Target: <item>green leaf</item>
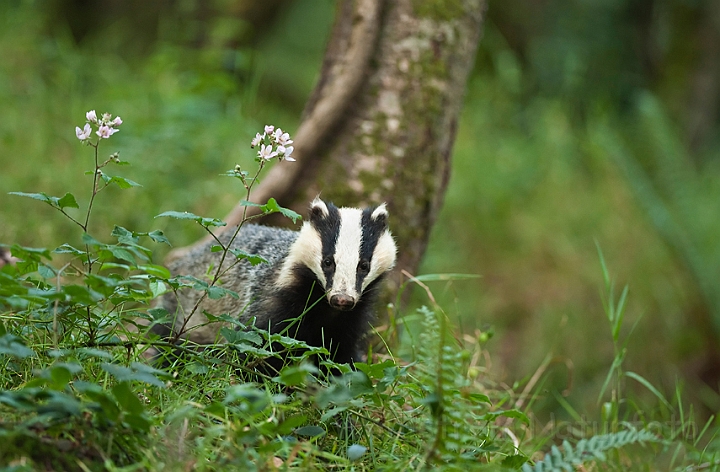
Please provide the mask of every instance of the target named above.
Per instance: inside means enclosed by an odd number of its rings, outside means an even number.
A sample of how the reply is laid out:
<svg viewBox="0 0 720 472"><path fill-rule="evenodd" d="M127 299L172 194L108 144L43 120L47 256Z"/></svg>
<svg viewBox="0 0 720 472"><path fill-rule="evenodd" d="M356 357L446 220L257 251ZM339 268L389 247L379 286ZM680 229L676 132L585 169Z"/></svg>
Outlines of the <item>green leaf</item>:
<svg viewBox="0 0 720 472"><path fill-rule="evenodd" d="M90 357L94 357L98 358L111 360L114 357L108 352L103 350L92 348L86 347L77 349L77 352L85 355Z"/></svg>
<svg viewBox="0 0 720 472"><path fill-rule="evenodd" d="M168 246L172 246L170 242L161 230L155 230L150 232L149 231L148 236L154 241L160 243L164 243L168 245Z"/></svg>
<svg viewBox="0 0 720 472"><path fill-rule="evenodd" d="M34 199L53 205L52 200L48 195L43 192L39 193L13 192L10 192L7 194L14 195Z"/></svg>
<svg viewBox="0 0 720 472"><path fill-rule="evenodd" d="M253 266L263 263L268 263L268 260L258 255L249 254L239 249L230 248L229 251L239 260L246 260Z"/></svg>
<svg viewBox="0 0 720 472"><path fill-rule="evenodd" d="M65 294L69 296L73 303L85 305L93 305L103 297L100 294L92 290L88 289L88 287L72 284L68 285L65 285L62 289Z"/></svg>
<svg viewBox="0 0 720 472"><path fill-rule="evenodd" d="M129 383L125 381L126 382L121 382L112 387L112 392L122 409L127 412L134 414L138 414L143 413L144 407L130 387Z"/></svg>
<svg viewBox="0 0 720 472"><path fill-rule="evenodd" d="M82 237L81 238L83 242L84 243L91 246L98 247L105 247L106 245L102 243L87 233L83 233Z"/></svg>
<svg viewBox="0 0 720 472"><path fill-rule="evenodd" d="M115 364L105 363L101 364L102 370L104 370L121 382L135 380L159 387L164 388L165 384L154 375L157 373L165 374L161 371L138 363L133 363L132 368L129 368Z"/></svg>
<svg viewBox="0 0 720 472"><path fill-rule="evenodd" d="M186 212L170 211L166 211L155 217L155 218L164 217L169 217L177 219L192 220L200 224L205 227L213 226L217 227L222 226L226 226L226 223L218 219L201 217L192 213Z"/></svg>
<svg viewBox="0 0 720 472"><path fill-rule="evenodd" d="M281 370L280 375L272 379L276 382L288 386L296 386L304 383L308 375L316 372L319 370L314 365L307 363L302 363L299 365L290 365L286 366Z"/></svg>
<svg viewBox="0 0 720 472"><path fill-rule="evenodd" d="M60 391L64 389L69 383L72 378L72 373L69 368L67 364L60 363L52 366L49 370L50 377L53 383L52 387L56 390Z"/></svg>
<svg viewBox="0 0 720 472"><path fill-rule="evenodd" d="M115 245L111 245L107 247L114 257L118 259L123 260L130 263L134 265L136 263L134 257L127 249L119 247Z"/></svg>
<svg viewBox="0 0 720 472"><path fill-rule="evenodd" d="M70 193L66 193L64 196L58 199L56 203L59 208L67 208L65 207L74 208L80 208L74 196Z"/></svg>
<svg viewBox="0 0 720 472"><path fill-rule="evenodd" d="M261 336L257 333L252 331L242 331L226 327L222 327L219 332L221 336L222 336L226 339L228 343L235 344L249 343L257 346L261 344L262 340Z"/></svg>
<svg viewBox="0 0 720 472"><path fill-rule="evenodd" d="M278 212L290 219L295 223L296 223L298 219L301 219L301 215L289 209L281 207L274 198L270 198L267 203L267 204L262 207L264 212L269 213L267 214Z"/></svg>
<svg viewBox="0 0 720 472"><path fill-rule="evenodd" d="M624 375L629 378L633 379L640 383L644 386L658 398L667 408L672 410L672 407L659 390L656 389L650 382L640 375L633 372L625 372Z"/></svg>
<svg viewBox="0 0 720 472"><path fill-rule="evenodd" d="M284 435L291 433L294 429L307 421L307 415L303 414L297 414L299 415L294 415L287 418L282 422L278 425L277 430L279 434Z"/></svg>
<svg viewBox="0 0 720 472"><path fill-rule="evenodd" d="M126 189L134 187L141 187L142 185L129 179L117 176L112 176L107 183L109 184L114 183L122 189Z"/></svg>
<svg viewBox="0 0 720 472"><path fill-rule="evenodd" d="M11 192L8 193L12 195L20 196L37 200L44 202L56 208L60 209L68 207L75 208L79 208L79 207L75 198L71 193L67 193L62 197L55 197L49 196L43 192L39 193Z"/></svg>
<svg viewBox="0 0 720 472"><path fill-rule="evenodd" d="M172 274L170 272L166 267L154 264L147 264L143 265L138 265L137 269L158 278L165 279L170 278Z"/></svg>
<svg viewBox="0 0 720 472"><path fill-rule="evenodd" d="M240 203L241 206L255 207L260 208L264 215L265 214L280 213L289 218L295 223L296 223L298 219L302 219L301 215L289 209L280 206L274 198L270 198L267 203L263 205L243 200Z"/></svg>
<svg viewBox="0 0 720 472"><path fill-rule="evenodd" d="M232 298L239 299L239 295L235 292L226 288L218 286L211 286L206 289L209 299L219 299L227 295L231 296Z"/></svg>
<svg viewBox="0 0 720 472"><path fill-rule="evenodd" d="M35 352L31 349L25 346L22 339L12 334L6 334L0 337L0 354L10 355L20 359L28 357L35 356Z"/></svg>
<svg viewBox="0 0 720 472"><path fill-rule="evenodd" d="M140 240L132 232L123 227L115 225L110 235L116 238L121 242L130 243L136 243Z"/></svg>
<svg viewBox="0 0 720 472"><path fill-rule="evenodd" d="M83 256L87 254L86 252L78 249L68 244L64 244L52 251L57 254L71 254L77 256Z"/></svg>
<svg viewBox="0 0 720 472"><path fill-rule="evenodd" d="M296 435L307 437L318 437L325 434L325 430L318 426L306 426L298 428L294 431Z"/></svg>
<svg viewBox="0 0 720 472"><path fill-rule="evenodd" d="M518 419L524 423L529 425L530 423L528 417L524 413L519 410L515 409L508 410L504 410L496 411L485 413L482 417L484 420L489 421L495 420L496 418L501 416L509 418L513 418Z"/></svg>

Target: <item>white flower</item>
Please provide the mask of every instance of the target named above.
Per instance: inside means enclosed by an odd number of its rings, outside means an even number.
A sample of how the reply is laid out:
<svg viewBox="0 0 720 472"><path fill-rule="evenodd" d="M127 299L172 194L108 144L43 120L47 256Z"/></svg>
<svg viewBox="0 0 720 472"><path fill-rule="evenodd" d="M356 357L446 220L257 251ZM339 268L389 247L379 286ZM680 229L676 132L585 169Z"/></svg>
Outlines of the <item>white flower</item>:
<svg viewBox="0 0 720 472"><path fill-rule="evenodd" d="M109 113L103 113L102 117L102 121L105 123L109 123L112 117L113 116Z"/></svg>
<svg viewBox="0 0 720 472"><path fill-rule="evenodd" d="M278 152L273 152L273 148L272 145L267 145L262 144L261 147L260 151L258 151L258 155L261 159L268 160L272 159L273 157L277 156Z"/></svg>
<svg viewBox="0 0 720 472"><path fill-rule="evenodd" d="M106 139L110 137L113 134L119 130L113 128L106 125L102 125L98 130L96 133L100 138L104 138Z"/></svg>
<svg viewBox="0 0 720 472"><path fill-rule="evenodd" d="M290 156L294 150L294 146L288 146L286 149L284 146L280 146L279 145L278 150L279 151L281 147L285 151L282 153L283 159L289 161L294 162L297 160Z"/></svg>
<svg viewBox="0 0 720 472"><path fill-rule="evenodd" d="M123 123L122 119L118 116L110 123L114 126L119 126Z"/></svg>
<svg viewBox="0 0 720 472"><path fill-rule="evenodd" d="M274 126L272 125L265 125L264 130L265 134L270 134L273 132L274 128Z"/></svg>
<svg viewBox="0 0 720 472"><path fill-rule="evenodd" d="M85 123L83 130L76 126L76 135L79 140L83 141L89 138L90 135L92 131L91 127L89 123Z"/></svg>
<svg viewBox="0 0 720 472"><path fill-rule="evenodd" d="M292 144L294 142L290 139L290 135L288 133L284 133L278 137L277 140L278 144L285 146Z"/></svg>
<svg viewBox="0 0 720 472"><path fill-rule="evenodd" d="M273 132L272 137L274 141L279 143L279 138L282 136L283 132L281 128L278 128Z"/></svg>
<svg viewBox="0 0 720 472"><path fill-rule="evenodd" d="M96 112L95 110L91 110L86 113L86 117L88 121L93 123L97 123L97 117Z"/></svg>
<svg viewBox="0 0 720 472"><path fill-rule="evenodd" d="M256 133L256 135L251 142L251 148L253 148L260 144L264 138L265 137L264 133L262 136L260 133Z"/></svg>

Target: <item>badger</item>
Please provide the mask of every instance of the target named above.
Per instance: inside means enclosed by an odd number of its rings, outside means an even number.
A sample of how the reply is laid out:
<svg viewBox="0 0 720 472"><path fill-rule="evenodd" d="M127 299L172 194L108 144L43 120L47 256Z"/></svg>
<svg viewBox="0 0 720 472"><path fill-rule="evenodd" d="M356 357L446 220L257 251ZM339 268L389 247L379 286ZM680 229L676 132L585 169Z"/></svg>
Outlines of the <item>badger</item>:
<svg viewBox="0 0 720 472"><path fill-rule="evenodd" d="M175 317L171 326L157 326L152 330L158 334L176 339L186 339L201 345L219 342L219 331L224 324L220 322L209 323L205 312L216 316L228 314L246 325L253 320L256 327L271 333L281 333L306 343L310 346L327 348L333 361L341 364L361 360L363 341L374 317L374 308L383 276L395 266L397 248L388 226L388 213L385 204L364 209L339 207L317 198L310 204L309 217L298 231L248 224L241 227L229 249L263 257L268 262L253 265L247 260L236 261L229 251L220 273L226 270L217 285L236 293L239 298L229 296L213 299L203 295L203 291L185 289L165 294L160 305ZM212 242L193 250L186 256L170 264L169 269L173 275L190 275L200 279L214 273L221 260L221 252L211 252ZM229 230L220 235L220 240L226 247L235 231Z"/></svg>

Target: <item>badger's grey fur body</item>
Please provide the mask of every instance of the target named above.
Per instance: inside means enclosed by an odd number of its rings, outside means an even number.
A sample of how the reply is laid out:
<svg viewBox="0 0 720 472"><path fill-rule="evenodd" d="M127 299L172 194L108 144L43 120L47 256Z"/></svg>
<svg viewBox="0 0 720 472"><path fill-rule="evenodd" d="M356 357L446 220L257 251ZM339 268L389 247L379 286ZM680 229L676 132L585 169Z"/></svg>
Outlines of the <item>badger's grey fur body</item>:
<svg viewBox="0 0 720 472"><path fill-rule="evenodd" d="M208 344L220 341L218 334L222 323L209 323L203 312L219 315L228 314L246 324L254 317L256 327L275 333L281 332L314 346L324 346L330 351L333 359L341 363L358 360L363 339L373 318L373 306L377 298L378 284L395 263L396 246L387 226L387 212L384 205L367 209L339 208L317 199L312 202L309 217L299 232L248 224L242 227L230 248L265 258L268 262L253 266L245 259L229 269L222 277L218 285L237 293L240 299L228 296L217 299L204 298L191 316L191 311L203 295L201 290L184 289L164 296L160 305L176 316L173 326L157 327L154 332L170 337L186 338L199 344ZM190 275L202 279L214 273L221 259L221 252L211 252L212 243L195 249L168 267L174 275ZM228 252L222 270L235 264L235 257ZM222 244L227 244L235 230L227 230L221 237Z"/></svg>

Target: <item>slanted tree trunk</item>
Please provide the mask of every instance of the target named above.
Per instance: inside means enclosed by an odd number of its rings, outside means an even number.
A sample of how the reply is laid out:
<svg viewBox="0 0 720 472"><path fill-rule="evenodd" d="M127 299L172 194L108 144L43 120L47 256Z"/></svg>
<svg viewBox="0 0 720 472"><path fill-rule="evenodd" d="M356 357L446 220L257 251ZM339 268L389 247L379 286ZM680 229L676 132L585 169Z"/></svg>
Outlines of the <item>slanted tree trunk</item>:
<svg viewBox="0 0 720 472"><path fill-rule="evenodd" d="M306 107L301 125L294 134L296 163L274 166L253 193L252 200L263 203L273 196L282 205L304 214L310 200L319 194L338 205L357 206L387 202L391 217L390 224L399 246L398 268L415 272L425 251L430 231L440 209L449 178L451 153L467 80L472 67L484 17L485 0L344 0L338 4L337 18L330 38L318 83ZM240 222L243 208L237 207L225 218L230 227ZM171 254L171 258L182 257L184 248Z"/></svg>

